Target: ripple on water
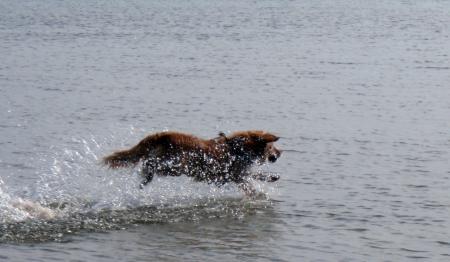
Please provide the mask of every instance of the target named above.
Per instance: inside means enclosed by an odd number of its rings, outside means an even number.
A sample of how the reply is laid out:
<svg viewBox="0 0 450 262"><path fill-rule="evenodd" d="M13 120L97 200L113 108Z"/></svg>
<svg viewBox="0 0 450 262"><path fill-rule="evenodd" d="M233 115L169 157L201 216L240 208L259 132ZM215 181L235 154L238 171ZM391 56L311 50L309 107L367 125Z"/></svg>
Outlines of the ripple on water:
<svg viewBox="0 0 450 262"><path fill-rule="evenodd" d="M132 208L117 210L108 209L94 210L76 213L68 213L62 208L58 210L62 215L55 218L47 220L34 218L16 222L2 223L0 226L0 242L19 242L66 241L70 235L89 232L103 232L111 230L123 230L135 224L177 223L189 221L191 222L214 218L226 218L224 217L241 218L253 214L259 209L264 209L272 204L264 199L249 200L236 198L234 199L207 199L192 201L188 203L180 204L163 204L155 206L143 206ZM56 203L51 206L62 206Z"/></svg>

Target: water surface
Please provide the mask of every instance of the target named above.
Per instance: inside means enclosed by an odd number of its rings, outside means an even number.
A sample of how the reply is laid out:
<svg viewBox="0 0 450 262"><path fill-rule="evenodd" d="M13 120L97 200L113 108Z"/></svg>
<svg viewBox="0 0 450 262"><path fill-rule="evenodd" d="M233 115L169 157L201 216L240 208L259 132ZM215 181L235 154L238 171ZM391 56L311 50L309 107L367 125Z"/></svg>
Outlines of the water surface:
<svg viewBox="0 0 450 262"><path fill-rule="evenodd" d="M448 261L450 254L450 199L449 132L450 98L449 25L448 2L436 0L412 1L90 1L18 1L1 0L0 8L0 258L9 261L77 261L186 260L355 261L407 261L411 260ZM281 180L274 184L256 184L262 196L249 200L233 185L222 188L195 183L187 179L158 178L146 190L138 190L137 170L110 171L98 164L100 158L114 150L132 145L149 133L164 130L179 130L205 137L245 129L265 129L281 135L280 147L288 149L277 163L261 168L281 174ZM51 220L42 220L12 205L22 198L52 209L57 216Z"/></svg>

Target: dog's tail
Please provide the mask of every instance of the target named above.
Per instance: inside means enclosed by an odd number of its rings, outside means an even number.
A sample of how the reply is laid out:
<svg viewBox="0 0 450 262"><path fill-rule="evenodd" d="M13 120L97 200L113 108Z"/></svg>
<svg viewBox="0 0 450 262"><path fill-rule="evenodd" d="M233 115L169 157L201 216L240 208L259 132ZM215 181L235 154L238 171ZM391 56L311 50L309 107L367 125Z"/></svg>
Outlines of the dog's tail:
<svg viewBox="0 0 450 262"><path fill-rule="evenodd" d="M108 166L112 168L127 167L133 166L143 159L149 156L158 146L161 142L161 138L168 137L163 133L157 133L159 134L150 135L140 141L138 144L127 150L123 150L115 152L110 155L103 158L103 164Z"/></svg>
<svg viewBox="0 0 450 262"><path fill-rule="evenodd" d="M128 150L124 150L115 152L112 154L103 158L103 164L113 168L125 167L132 166L138 163L142 157L137 150L134 147Z"/></svg>
<svg viewBox="0 0 450 262"><path fill-rule="evenodd" d="M152 148L157 137L153 136L149 136L141 141L133 147L127 150L123 150L115 152L108 156L104 157L102 162L103 164L112 168L128 167L136 165L139 161L148 155Z"/></svg>

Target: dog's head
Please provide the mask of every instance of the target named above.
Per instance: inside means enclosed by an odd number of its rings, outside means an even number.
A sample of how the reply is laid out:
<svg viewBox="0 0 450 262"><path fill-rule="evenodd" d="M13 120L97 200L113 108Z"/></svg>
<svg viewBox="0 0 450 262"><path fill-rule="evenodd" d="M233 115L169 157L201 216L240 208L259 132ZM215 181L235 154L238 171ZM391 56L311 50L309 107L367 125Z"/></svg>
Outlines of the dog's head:
<svg viewBox="0 0 450 262"><path fill-rule="evenodd" d="M237 132L226 138L226 140L231 149L231 154L242 161L246 162L257 163L261 164L265 162L275 162L281 155L281 151L275 147L273 143L277 141L279 137L273 134L267 132L261 131L244 131L242 132Z"/></svg>

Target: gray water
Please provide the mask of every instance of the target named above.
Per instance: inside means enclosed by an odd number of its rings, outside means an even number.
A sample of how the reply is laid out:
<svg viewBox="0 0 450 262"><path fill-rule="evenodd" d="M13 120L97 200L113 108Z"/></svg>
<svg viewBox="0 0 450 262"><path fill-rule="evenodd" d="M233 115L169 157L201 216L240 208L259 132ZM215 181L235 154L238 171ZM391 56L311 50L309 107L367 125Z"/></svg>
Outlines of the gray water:
<svg viewBox="0 0 450 262"><path fill-rule="evenodd" d="M450 98L450 2L437 0L409 1L188 1L0 1L0 260L11 261L224 261L407 261L411 260L446 261L450 260L450 166L449 162ZM219 131L229 132L247 129L264 129L283 136L277 144L286 151L277 163L259 168L281 174L281 180L272 184L254 183L261 195L253 199L245 197L234 185L219 188L182 178L158 178L142 191L138 189L137 169L113 171L99 165L99 159L114 150L132 145L149 133L165 130L179 130L207 138L216 136ZM40 204L56 214L53 219L45 220L12 204L19 200Z"/></svg>

